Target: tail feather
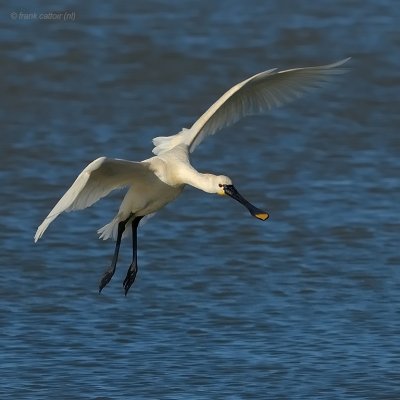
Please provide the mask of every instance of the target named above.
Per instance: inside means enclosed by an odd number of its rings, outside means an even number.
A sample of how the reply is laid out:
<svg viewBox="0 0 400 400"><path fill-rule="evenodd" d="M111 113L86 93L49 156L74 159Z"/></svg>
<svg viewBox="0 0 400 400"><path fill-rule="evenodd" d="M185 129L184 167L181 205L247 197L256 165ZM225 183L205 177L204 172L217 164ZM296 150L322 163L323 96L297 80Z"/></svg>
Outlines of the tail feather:
<svg viewBox="0 0 400 400"><path fill-rule="evenodd" d="M114 240L118 239L117 238L118 232L118 225L120 221L118 217L115 217L113 220L98 230L97 233L99 234L99 238L105 240L111 238Z"/></svg>
<svg viewBox="0 0 400 400"><path fill-rule="evenodd" d="M116 240L118 235L118 226L121 221L121 217L117 215L114 219L104 226L97 231L99 238L104 240L111 239ZM132 223L128 222L122 238L129 237L132 235ZM144 216L140 222L140 226L144 225L148 220L156 214L154 213Z"/></svg>

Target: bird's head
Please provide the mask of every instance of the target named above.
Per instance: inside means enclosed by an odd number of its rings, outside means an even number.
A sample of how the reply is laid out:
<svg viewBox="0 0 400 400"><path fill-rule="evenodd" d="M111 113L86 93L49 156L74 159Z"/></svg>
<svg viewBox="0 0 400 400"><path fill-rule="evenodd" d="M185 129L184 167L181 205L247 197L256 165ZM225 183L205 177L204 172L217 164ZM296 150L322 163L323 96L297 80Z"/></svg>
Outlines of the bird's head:
<svg viewBox="0 0 400 400"><path fill-rule="evenodd" d="M233 185L231 179L226 176L221 175L219 176L214 176L213 185L215 189L215 193L222 195L227 195L234 199L243 205L247 208L251 215L261 220L265 220L269 217L268 213L264 211L259 209L246 200L236 189Z"/></svg>
<svg viewBox="0 0 400 400"><path fill-rule="evenodd" d="M226 195L224 188L226 186L232 185L232 181L229 177L222 175L218 175L220 176L214 176L213 183L214 188L216 193L220 195Z"/></svg>

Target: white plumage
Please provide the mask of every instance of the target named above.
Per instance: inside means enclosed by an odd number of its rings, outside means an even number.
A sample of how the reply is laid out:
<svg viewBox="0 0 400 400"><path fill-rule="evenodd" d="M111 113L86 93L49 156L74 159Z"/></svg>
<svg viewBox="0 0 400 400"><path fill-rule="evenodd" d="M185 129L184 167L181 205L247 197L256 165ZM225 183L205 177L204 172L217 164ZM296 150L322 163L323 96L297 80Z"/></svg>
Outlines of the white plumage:
<svg viewBox="0 0 400 400"><path fill-rule="evenodd" d="M209 108L189 129L184 129L173 136L153 138L155 156L140 162L100 157L88 165L79 175L75 181L38 228L34 238L36 242L43 234L54 219L63 212L83 209L90 206L116 188L129 187L117 214L111 222L99 230L100 238L107 239L111 237L118 240L114 256L111 276L103 277L100 290L108 283L113 273L118 255L119 243L126 225L132 222L135 248L137 224L142 217L153 213L176 198L187 184L209 193L226 194L241 202L253 216L263 220L268 219L268 214L252 205L240 195L233 186L230 177L199 173L191 166L189 155L205 138L234 123L245 116L262 113L273 107L286 103L300 96L310 89L319 87L328 81L335 75L346 71L341 66L350 59L348 58L329 65L292 69L284 71L268 70L257 74L232 87ZM134 247L134 261L129 269L137 271L136 258L136 251ZM124 284L126 294L133 281L129 282L128 275Z"/></svg>

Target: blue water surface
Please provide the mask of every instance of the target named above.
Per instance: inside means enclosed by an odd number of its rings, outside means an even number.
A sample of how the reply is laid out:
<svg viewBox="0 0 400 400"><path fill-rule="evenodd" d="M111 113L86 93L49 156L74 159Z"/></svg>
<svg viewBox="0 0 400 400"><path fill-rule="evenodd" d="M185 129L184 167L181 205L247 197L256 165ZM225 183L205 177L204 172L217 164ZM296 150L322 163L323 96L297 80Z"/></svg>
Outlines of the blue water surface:
<svg viewBox="0 0 400 400"><path fill-rule="evenodd" d="M0 6L1 59L0 90L1 142L0 153L1 217L0 242L2 266L0 281L1 365L0 398L33 399L400 399L400 274L399 229L400 201L399 32L400 9L395 1L209 1L83 2L58 0L9 2ZM116 275L99 296L98 281L111 260L114 244L97 240L96 230L114 217L124 193L118 192L84 211L62 215L52 224L39 244L32 243L36 228L84 167L100 155L137 160L150 157L152 137L173 134L190 125L229 87L253 74L274 67L283 69L328 63L351 56L350 71L325 88L264 116L247 118L204 142L193 155L193 164L202 171L229 175L242 194L272 215L266 223L253 219L238 203L190 188L139 230L139 276L126 298L121 284L131 260L130 242L124 240Z"/></svg>

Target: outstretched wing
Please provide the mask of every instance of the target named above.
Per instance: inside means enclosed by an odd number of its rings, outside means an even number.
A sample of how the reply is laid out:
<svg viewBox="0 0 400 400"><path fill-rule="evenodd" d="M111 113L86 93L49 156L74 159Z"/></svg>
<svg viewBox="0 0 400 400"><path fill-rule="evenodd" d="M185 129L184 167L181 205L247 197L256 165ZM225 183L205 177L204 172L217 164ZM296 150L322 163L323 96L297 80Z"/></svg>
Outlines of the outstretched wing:
<svg viewBox="0 0 400 400"><path fill-rule="evenodd" d="M178 134L168 137L162 137L153 139L155 146L154 153L158 154L175 146L182 143L186 144L192 152L202 141L206 136L212 135L223 128L236 122L245 116L262 113L273 107L281 105L299 97L311 89L320 87L335 75L345 72L346 68L338 68L351 58L346 59L327 65L292 69L283 71L269 70L259 73L236 85L229 90L221 97L194 123L190 129L184 129Z"/></svg>
<svg viewBox="0 0 400 400"><path fill-rule="evenodd" d="M143 178L146 174L151 173L146 162L135 162L119 159L113 159L104 157L100 157L88 165L79 175L72 185L54 207L49 214L38 228L34 238L35 242L41 237L51 222L61 213L76 210L87 208L108 194L113 190L119 188L132 184L135 180Z"/></svg>

